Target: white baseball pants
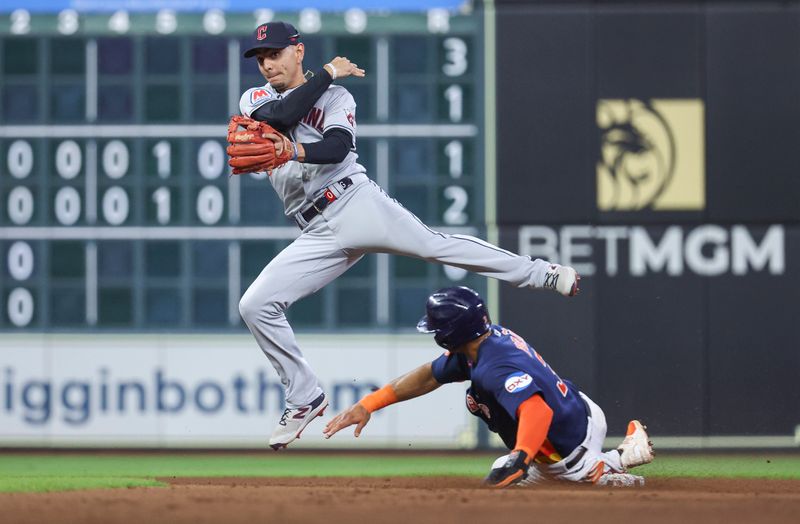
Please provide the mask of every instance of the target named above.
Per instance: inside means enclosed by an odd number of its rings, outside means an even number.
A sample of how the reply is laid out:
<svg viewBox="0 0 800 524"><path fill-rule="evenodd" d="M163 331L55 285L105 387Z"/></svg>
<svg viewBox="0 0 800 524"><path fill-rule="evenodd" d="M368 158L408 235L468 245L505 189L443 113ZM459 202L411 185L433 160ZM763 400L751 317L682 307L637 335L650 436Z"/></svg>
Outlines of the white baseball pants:
<svg viewBox="0 0 800 524"><path fill-rule="evenodd" d="M591 411L587 419L587 433L583 442L569 455L558 462L550 464L531 463L528 470L528 478L519 484L524 485L530 485L553 480L580 482L591 482L603 474L608 472L621 473L625 471L622 465L619 452L615 450L603 452L602 448L607 432L607 425L605 416L601 408L582 392L580 394ZM503 465L509 455L504 455L493 462L492 469ZM581 452L583 457L570 467L566 465L572 462Z"/></svg>

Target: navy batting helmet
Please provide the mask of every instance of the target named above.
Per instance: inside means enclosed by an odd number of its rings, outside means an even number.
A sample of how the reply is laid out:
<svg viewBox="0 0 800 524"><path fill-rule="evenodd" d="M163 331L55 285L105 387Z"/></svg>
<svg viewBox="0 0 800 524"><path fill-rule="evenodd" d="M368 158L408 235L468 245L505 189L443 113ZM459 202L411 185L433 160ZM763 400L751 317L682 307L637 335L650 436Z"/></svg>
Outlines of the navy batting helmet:
<svg viewBox="0 0 800 524"><path fill-rule="evenodd" d="M490 319L483 300L478 293L468 287L451 287L438 290L428 298L426 306L426 314L417 325L417 331L424 333L435 333L435 340L437 344L448 350L456 348L481 336L490 329Z"/></svg>

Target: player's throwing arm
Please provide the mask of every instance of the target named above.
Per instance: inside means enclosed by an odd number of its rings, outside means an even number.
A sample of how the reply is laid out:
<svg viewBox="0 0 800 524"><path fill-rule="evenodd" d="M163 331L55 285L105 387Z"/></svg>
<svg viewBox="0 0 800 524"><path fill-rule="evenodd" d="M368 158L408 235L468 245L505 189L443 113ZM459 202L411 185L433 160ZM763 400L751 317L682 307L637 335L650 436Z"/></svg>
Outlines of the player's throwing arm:
<svg viewBox="0 0 800 524"><path fill-rule="evenodd" d="M335 80L339 78L343 78L349 76L361 77L362 79L366 75L365 70L360 68L346 57L341 57L337 56L323 67L331 76Z"/></svg>

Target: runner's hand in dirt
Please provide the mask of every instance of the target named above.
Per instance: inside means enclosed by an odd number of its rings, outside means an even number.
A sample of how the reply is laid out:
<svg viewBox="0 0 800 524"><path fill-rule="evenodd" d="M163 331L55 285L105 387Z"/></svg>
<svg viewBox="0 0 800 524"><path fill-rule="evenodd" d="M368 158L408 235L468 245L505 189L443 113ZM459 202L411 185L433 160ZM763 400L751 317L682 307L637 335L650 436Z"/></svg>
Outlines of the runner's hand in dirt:
<svg viewBox="0 0 800 524"><path fill-rule="evenodd" d="M325 438L329 438L339 431L352 425L356 425L354 432L354 437L359 437L362 430L372 416L363 405L356 403L345 411L339 414L327 423L323 431Z"/></svg>

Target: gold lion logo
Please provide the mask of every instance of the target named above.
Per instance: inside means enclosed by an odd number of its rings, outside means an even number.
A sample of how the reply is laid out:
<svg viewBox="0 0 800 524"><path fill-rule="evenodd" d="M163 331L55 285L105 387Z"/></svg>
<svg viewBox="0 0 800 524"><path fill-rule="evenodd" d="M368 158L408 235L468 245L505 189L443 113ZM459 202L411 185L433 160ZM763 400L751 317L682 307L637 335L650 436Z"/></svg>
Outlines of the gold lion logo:
<svg viewBox="0 0 800 524"><path fill-rule="evenodd" d="M666 209L692 210L704 208L704 171L703 108L700 100L631 100L599 100L597 106L597 122L600 140L599 157L597 163L597 203L600 210L625 211L647 209L661 210Z"/></svg>

